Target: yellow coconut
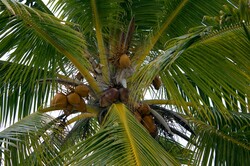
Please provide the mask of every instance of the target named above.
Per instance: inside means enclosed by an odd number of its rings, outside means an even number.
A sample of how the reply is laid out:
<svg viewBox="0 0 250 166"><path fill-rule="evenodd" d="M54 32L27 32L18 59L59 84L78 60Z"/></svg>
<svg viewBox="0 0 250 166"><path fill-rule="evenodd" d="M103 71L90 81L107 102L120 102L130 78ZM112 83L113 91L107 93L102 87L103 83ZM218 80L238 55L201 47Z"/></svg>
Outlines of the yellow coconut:
<svg viewBox="0 0 250 166"><path fill-rule="evenodd" d="M76 93L70 93L67 97L68 103L72 105L73 106L79 106L81 100L80 96Z"/></svg>
<svg viewBox="0 0 250 166"><path fill-rule="evenodd" d="M112 104L112 103L103 96L102 95L99 101L100 108L101 107L106 107Z"/></svg>
<svg viewBox="0 0 250 166"><path fill-rule="evenodd" d="M145 103L141 103L139 106L138 111L142 116L150 114L150 109L149 105Z"/></svg>
<svg viewBox="0 0 250 166"><path fill-rule="evenodd" d="M120 88L119 91L119 95L121 102L126 102L124 103L128 102L129 96L129 92L127 88Z"/></svg>
<svg viewBox="0 0 250 166"><path fill-rule="evenodd" d="M82 112L86 112L87 108L86 110L86 104L84 100L85 99L81 99L79 106L77 106L75 107L77 111Z"/></svg>
<svg viewBox="0 0 250 166"><path fill-rule="evenodd" d="M132 104L133 108L136 110L138 110L140 106L140 104L135 102L133 103Z"/></svg>
<svg viewBox="0 0 250 166"><path fill-rule="evenodd" d="M82 97L87 97L89 93L89 88L85 85L78 85L77 87L76 85L75 92L81 96Z"/></svg>
<svg viewBox="0 0 250 166"><path fill-rule="evenodd" d="M67 101L67 96L65 94L61 93L57 93L54 97L51 102L51 106L60 107L67 107L68 102Z"/></svg>
<svg viewBox="0 0 250 166"><path fill-rule="evenodd" d="M131 64L130 58L129 58L127 54L123 54L123 56L122 54L119 60L119 67L122 68L128 68Z"/></svg>
<svg viewBox="0 0 250 166"><path fill-rule="evenodd" d="M115 88L111 88L107 90L106 90L102 96L101 97L99 101L100 105L100 107L106 107L117 101L119 97L119 91Z"/></svg>
<svg viewBox="0 0 250 166"><path fill-rule="evenodd" d="M50 106L54 106L55 105L54 101L55 103L54 99L55 98L53 98L50 103Z"/></svg>
<svg viewBox="0 0 250 166"><path fill-rule="evenodd" d="M142 118L139 112L135 111L134 114L135 117L138 121L139 122L143 121L142 120Z"/></svg>
<svg viewBox="0 0 250 166"><path fill-rule="evenodd" d="M67 106L67 110L71 112L73 110L73 106L69 104Z"/></svg>
<svg viewBox="0 0 250 166"><path fill-rule="evenodd" d="M144 127L148 130L150 134L154 137L157 135L157 126L156 126L152 115L147 115L143 117L142 123Z"/></svg>
<svg viewBox="0 0 250 166"><path fill-rule="evenodd" d="M160 76L156 76L153 81L152 83L155 89L158 90L159 90L161 85L161 81L159 77Z"/></svg>

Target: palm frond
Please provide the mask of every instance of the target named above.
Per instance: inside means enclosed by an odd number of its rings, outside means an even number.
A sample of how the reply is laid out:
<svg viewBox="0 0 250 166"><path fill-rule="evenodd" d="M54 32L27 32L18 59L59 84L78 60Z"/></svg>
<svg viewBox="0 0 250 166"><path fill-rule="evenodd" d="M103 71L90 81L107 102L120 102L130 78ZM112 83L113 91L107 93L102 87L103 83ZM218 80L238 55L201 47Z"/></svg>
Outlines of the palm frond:
<svg viewBox="0 0 250 166"><path fill-rule="evenodd" d="M145 27L144 32L153 32L148 34L147 33L147 38L144 43L138 50L134 58L138 67L143 63L146 56L148 56L153 49L157 50L162 49L163 46L169 39L186 34L189 29L196 26L199 26L202 19L204 15L211 14L216 14L221 9L223 4L228 4L228 1L218 1L214 0L209 2L205 0L194 0L186 1L188 0L162 1L151 1L145 0L143 1L133 1L132 5L132 9L136 19L137 24L140 28L141 25L144 29ZM142 12L146 10L148 12Z"/></svg>
<svg viewBox="0 0 250 166"><path fill-rule="evenodd" d="M160 107L156 105L150 105L151 108L154 109L154 110L150 111L152 112L152 114L154 115L156 113L153 113L155 109L156 110L158 111L155 111L158 113L159 112L163 118L174 120L184 128L191 133L195 135L194 131L193 130L188 123L187 120L177 113L171 110L161 107Z"/></svg>
<svg viewBox="0 0 250 166"><path fill-rule="evenodd" d="M179 165L177 161L164 150L146 131L135 119L126 107L122 104L113 104L110 108L108 113L105 118L105 121L101 129L92 137L83 142L78 143L78 144L68 151L63 152L61 157L65 157L66 154L73 153L68 156L70 160L69 164L79 165L100 164L114 164L118 162L122 165L143 165L147 164L154 165ZM71 157L73 154L74 158Z"/></svg>
<svg viewBox="0 0 250 166"><path fill-rule="evenodd" d="M40 0L26 0L28 1L23 0L19 0L19 2L21 2L30 7L35 8L41 11L45 12L49 14L52 14L53 16L53 14L50 10L45 4L44 1Z"/></svg>
<svg viewBox="0 0 250 166"><path fill-rule="evenodd" d="M1 54L5 53L12 50L15 50L15 54L11 54L15 62L24 63L24 62L33 65L32 60L34 61L34 57L42 58L45 54L48 58L47 62L46 60L41 61L48 64L42 66L48 66L49 62L54 62L50 59L58 54L60 55L56 59L56 60L53 64L55 67L55 63L63 59L67 58L67 62L69 59L73 65L80 71L87 81L91 82L91 86L94 85L92 88L99 93L99 88L96 82L89 72L91 68L90 64L84 55L83 49L85 45L82 34L73 29L74 24L71 24L67 22L60 20L55 17L31 8L29 8L22 4L18 3L14 1L2 1L6 7L1 14L6 23L3 26L2 32L5 33L1 40L5 40L5 44L1 47L4 49ZM52 52L47 52L48 49L43 49L44 45L51 49ZM23 36L28 38L26 42L23 42ZM36 56L34 56L34 51L35 47L37 49ZM14 47L20 42L17 48ZM16 41L12 43L9 41ZM25 49L29 47L29 50Z"/></svg>
<svg viewBox="0 0 250 166"><path fill-rule="evenodd" d="M159 72L165 89L164 98L170 100L179 101L175 103L179 108L179 112L183 108L186 114L190 114L187 102L191 102L194 109L203 110L196 112L205 117L209 114L209 108L211 105L210 99L227 117L227 110L230 110L248 112L246 100L249 99L249 65L249 60L248 56L250 51L249 42L242 26L240 24L235 26L229 27L213 33L202 30L201 33L193 33L193 35L180 37L177 40L179 44L174 44L175 47L167 49L163 54L137 72L133 78L133 94L137 94L136 89L143 89L147 90L155 75ZM207 33L211 35L203 35ZM237 104L240 103L240 108ZM196 92L198 88L199 93Z"/></svg>
<svg viewBox="0 0 250 166"><path fill-rule="evenodd" d="M249 74L249 60L248 56L250 51L249 48L249 42L244 33L242 26L236 26L225 29L220 32L214 34L205 38L199 42L190 47L176 62L175 71L171 71L171 73L179 71L177 75L176 74L176 79L181 75L182 71L204 92L210 97L214 105L221 109L225 111L225 104L222 103L225 101L227 110L239 111L249 112L246 109L247 104L245 99L249 98L248 93L250 89L248 84L250 80ZM242 105L242 107L238 107L237 101ZM182 86L181 88L183 89L188 86Z"/></svg>
<svg viewBox="0 0 250 166"><path fill-rule="evenodd" d="M52 88L53 84L48 84L45 82L39 83L38 80L43 79L47 77L53 77L53 73L50 71L46 71L41 69L19 64L11 63L3 61L0 61L0 83L1 81L0 88L0 125L6 126L7 125L13 124L14 121L21 119L26 116L33 112L40 106L48 102ZM15 71L11 70L15 68Z"/></svg>
<svg viewBox="0 0 250 166"><path fill-rule="evenodd" d="M67 135L63 141L62 144L63 146L60 148L63 150L67 150L69 146L70 147L90 137L91 137L97 133L100 127L99 124L96 119L90 118L85 118L76 122L67 134Z"/></svg>
<svg viewBox="0 0 250 166"><path fill-rule="evenodd" d="M11 126L0 132L0 141L1 145L0 149L1 151L0 153L4 160L4 165L23 165L27 164L32 165L46 163L53 158L58 154L58 149L60 141L56 139L62 134L55 126L59 122L51 117L45 114L33 113Z"/></svg>
<svg viewBox="0 0 250 166"><path fill-rule="evenodd" d="M150 85L152 82L155 76L161 71L163 71L167 69L167 68L171 68L171 66L175 61L175 60L179 58L184 51L191 45L201 37L201 33L191 33L171 40L168 45L166 51L162 52L161 53L158 57L149 63L143 66L142 69L135 71L135 72L131 79L131 86L133 94L130 95L136 100L138 100L138 98L136 98L137 91L136 90L142 89ZM204 31L207 31L204 27Z"/></svg>
<svg viewBox="0 0 250 166"><path fill-rule="evenodd" d="M118 27L122 27L123 23L121 22L120 17L124 12L120 4L124 1L122 0L116 1L112 0L102 1L95 0L91 1L78 1L60 0L58 1L50 1L51 4L54 4L54 11L60 13L61 17L66 19L66 20L80 25L80 31L83 32L84 36L89 44L87 47L90 53L96 57L95 61L97 61L101 66L100 70L102 71L102 75L104 83L109 84L110 82L110 67L108 64L108 58L110 58L110 53L107 48L107 43L111 40L117 41L114 38L118 32Z"/></svg>
<svg viewBox="0 0 250 166"><path fill-rule="evenodd" d="M108 61L104 44L104 41L102 31L102 26L100 22L100 15L97 6L98 5L96 0L91 0L91 5L93 16L94 26L96 30L96 36L99 53L100 64L101 63L103 65L101 69L102 69L102 71L103 81L108 84L110 83L109 76L110 75L109 70Z"/></svg>
<svg viewBox="0 0 250 166"><path fill-rule="evenodd" d="M196 117L188 119L193 122L196 127L196 132L198 133L197 137L193 137L193 142L196 142L196 146L190 145L189 147L195 151L193 158L194 158L194 165L201 165L205 164L212 165L248 165L250 161L250 141L249 143L250 130L249 126L250 122L250 117L248 114L244 113L231 112L231 118L226 120L222 116L215 108L211 108L211 110L214 114L215 119L211 125Z"/></svg>
<svg viewBox="0 0 250 166"><path fill-rule="evenodd" d="M80 25L81 31L85 34L87 34L94 35L95 31L92 30L95 26L95 15L93 15L94 11L94 6L91 5L92 1L81 1L61 0L55 1L49 0L49 4L53 5L53 12L58 13L60 14L58 14L61 18L66 19L66 20L77 24ZM109 28L113 26L119 26L119 16L125 11L121 8L120 4L124 2L124 0L110 0L104 1L98 0L93 3L96 5L96 10L98 13L99 22L103 29L104 30Z"/></svg>
<svg viewBox="0 0 250 166"><path fill-rule="evenodd" d="M193 151L188 149L181 144L177 142L170 139L165 139L167 138L162 136L157 140L162 147L170 154L176 158L180 161L180 163L188 165L189 164L193 162L190 159L194 152Z"/></svg>

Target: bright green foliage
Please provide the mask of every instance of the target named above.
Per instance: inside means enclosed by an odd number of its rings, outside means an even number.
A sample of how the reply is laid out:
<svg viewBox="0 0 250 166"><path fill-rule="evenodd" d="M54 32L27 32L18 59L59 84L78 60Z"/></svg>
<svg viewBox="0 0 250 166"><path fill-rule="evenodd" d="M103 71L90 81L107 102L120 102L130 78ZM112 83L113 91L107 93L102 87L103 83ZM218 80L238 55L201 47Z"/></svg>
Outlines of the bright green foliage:
<svg viewBox="0 0 250 166"><path fill-rule="evenodd" d="M0 126L6 127L0 134L0 158L3 165L169 165L250 165L250 113L250 5L248 0L88 0L51 0L45 5L42 0L0 0ZM50 101L57 92L67 95L73 92L75 87L84 83L90 90L88 97L82 98L85 102L87 112L81 112L67 103L67 108L58 107ZM122 54L127 54L131 65L126 68L122 68L119 61ZM156 130L152 132L146 124L146 116L151 116L151 120ZM156 77L160 78L161 86L157 91L152 83ZM147 106L149 115L140 112L143 104ZM59 110L55 117L49 116L47 112ZM179 137L187 141L185 147ZM125 96L124 88L129 98Z"/></svg>
<svg viewBox="0 0 250 166"><path fill-rule="evenodd" d="M121 165L178 165L178 162L172 159L172 158L147 132L147 131L139 126L137 122L128 109L122 104L115 104L110 107L109 112L106 117L107 119L97 134L83 142L80 143L70 149L64 153L68 153L73 150L78 149L72 155L74 156L68 156L70 162L66 164L81 165L89 165L92 163L99 165L104 165L106 164L111 165L119 163Z"/></svg>

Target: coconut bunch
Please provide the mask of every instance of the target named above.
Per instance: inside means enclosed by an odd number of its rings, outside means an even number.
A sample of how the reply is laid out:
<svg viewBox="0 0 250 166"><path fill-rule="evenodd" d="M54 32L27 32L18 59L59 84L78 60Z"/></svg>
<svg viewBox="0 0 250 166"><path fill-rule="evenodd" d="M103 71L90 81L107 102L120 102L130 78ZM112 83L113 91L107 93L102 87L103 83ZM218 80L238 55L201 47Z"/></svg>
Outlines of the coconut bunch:
<svg viewBox="0 0 250 166"><path fill-rule="evenodd" d="M149 105L145 103L135 103L134 106L134 115L135 117L138 121L140 123L144 126L151 135L152 137L156 137L158 132L157 127L155 123L153 115L151 114ZM99 101L99 106L103 108L107 108L108 107L113 103L118 102L127 103L129 98L129 92L127 88L122 88L124 87L118 88L113 88L115 87L111 88L110 88L103 92L103 93ZM100 118L98 119L103 119L103 117L98 117ZM102 114L100 114L100 116L104 115ZM101 123L102 120L100 120Z"/></svg>
<svg viewBox="0 0 250 166"><path fill-rule="evenodd" d="M158 133L157 127L155 123L154 118L150 111L151 108L150 108L148 104L144 103L139 103L141 104L136 104L134 114L135 117L138 121L139 122L145 127L152 137L156 137Z"/></svg>
<svg viewBox="0 0 250 166"><path fill-rule="evenodd" d="M62 93L57 93L54 97L51 102L51 106L58 107L63 109L65 114L67 115L71 114L75 110L79 112L86 112L86 106L85 99L83 98L87 98L89 94L89 89L87 86L82 84L75 87L75 89L70 92L66 94Z"/></svg>
<svg viewBox="0 0 250 166"><path fill-rule="evenodd" d="M115 51L109 59L114 68L114 72L115 80L110 88L109 88L103 92L99 100L99 106L103 108L103 111L98 115L99 119L103 119L104 113L102 112L107 112L107 108L113 103L117 102L121 102L127 105L133 105L133 112L136 119L145 127L152 137L156 137L158 131L157 126L155 123L155 118L151 112L151 109L148 104L144 103L133 103L133 101L129 101L129 91L127 88L127 78L131 76L134 72L133 65L131 61L131 56L133 56L129 50L130 45L135 27L135 20L136 19L132 18L129 24L127 32L121 32L119 41L118 39L115 47ZM155 90L159 90L162 84L160 77L156 76L152 81L152 85ZM119 87L120 84L123 87Z"/></svg>
<svg viewBox="0 0 250 166"><path fill-rule="evenodd" d="M147 130L150 134L151 136L155 138L158 134L158 132L163 132L169 136L169 137L173 137L174 133L175 134L188 141L189 141L189 136L183 133L179 130L178 129L185 129L191 133L191 134L195 135L195 133L192 128L189 124L187 120L177 113L171 110L155 105L149 105L145 103L134 103L133 109L134 111L133 113L138 122L140 122ZM177 126L178 124L178 127L176 128L170 125L169 123L173 123L174 121Z"/></svg>
<svg viewBox="0 0 250 166"><path fill-rule="evenodd" d="M100 107L107 107L111 105L111 104L116 102L119 101L123 103L127 103L128 101L129 96L129 92L127 88L120 87L122 88L110 88L103 92L102 96L100 98L99 103Z"/></svg>

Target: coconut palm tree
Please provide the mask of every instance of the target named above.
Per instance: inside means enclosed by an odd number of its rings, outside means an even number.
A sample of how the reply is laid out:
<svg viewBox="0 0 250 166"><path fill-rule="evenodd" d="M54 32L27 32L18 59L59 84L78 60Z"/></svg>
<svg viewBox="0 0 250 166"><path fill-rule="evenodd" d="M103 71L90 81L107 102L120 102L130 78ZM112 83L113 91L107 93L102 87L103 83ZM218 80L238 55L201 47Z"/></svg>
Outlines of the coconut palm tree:
<svg viewBox="0 0 250 166"><path fill-rule="evenodd" d="M182 165L250 165L250 116L249 112L250 92L250 5L248 0L137 0L50 0L47 4L40 0L1 0L0 5L0 76L0 125L5 128L0 133L0 158L3 165Z"/></svg>

